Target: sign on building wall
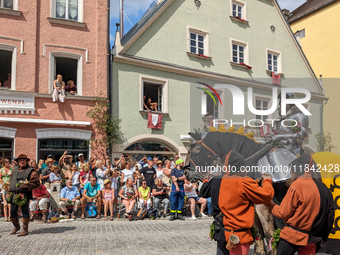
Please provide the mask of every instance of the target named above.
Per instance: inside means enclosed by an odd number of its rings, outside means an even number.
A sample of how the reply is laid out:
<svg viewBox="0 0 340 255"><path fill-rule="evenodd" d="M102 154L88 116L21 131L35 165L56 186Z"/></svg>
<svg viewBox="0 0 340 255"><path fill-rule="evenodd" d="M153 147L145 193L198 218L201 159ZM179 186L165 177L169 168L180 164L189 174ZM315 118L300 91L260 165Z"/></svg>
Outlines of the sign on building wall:
<svg viewBox="0 0 340 255"><path fill-rule="evenodd" d="M19 95L21 96L15 95L0 95L0 113L5 114L11 113L18 114L34 114L35 108L35 97L33 96L25 96Z"/></svg>

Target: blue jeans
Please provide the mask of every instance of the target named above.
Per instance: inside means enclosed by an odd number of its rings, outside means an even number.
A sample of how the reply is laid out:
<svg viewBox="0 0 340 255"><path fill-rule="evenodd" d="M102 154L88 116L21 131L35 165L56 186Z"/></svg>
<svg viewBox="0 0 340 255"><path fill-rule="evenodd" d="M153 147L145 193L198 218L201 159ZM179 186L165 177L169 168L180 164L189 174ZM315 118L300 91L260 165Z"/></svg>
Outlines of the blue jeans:
<svg viewBox="0 0 340 255"><path fill-rule="evenodd" d="M207 202L208 214L212 214L212 210L211 197L209 197L208 199L207 197Z"/></svg>

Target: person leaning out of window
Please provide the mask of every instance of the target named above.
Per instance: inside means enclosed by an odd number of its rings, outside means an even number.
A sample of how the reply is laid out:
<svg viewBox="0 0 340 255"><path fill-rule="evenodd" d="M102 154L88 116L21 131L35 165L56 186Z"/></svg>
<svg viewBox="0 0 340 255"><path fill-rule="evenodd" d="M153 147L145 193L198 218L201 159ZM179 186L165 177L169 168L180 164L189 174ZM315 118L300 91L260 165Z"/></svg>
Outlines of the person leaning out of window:
<svg viewBox="0 0 340 255"><path fill-rule="evenodd" d="M62 79L62 75L58 74L56 80L54 80L53 85L53 92L52 96L53 102L56 102L58 99L63 103L65 99L65 83Z"/></svg>
<svg viewBox="0 0 340 255"><path fill-rule="evenodd" d="M71 93L69 94L73 95L77 94L77 87L74 83L73 80L69 80L67 83L66 89L65 89L67 93Z"/></svg>

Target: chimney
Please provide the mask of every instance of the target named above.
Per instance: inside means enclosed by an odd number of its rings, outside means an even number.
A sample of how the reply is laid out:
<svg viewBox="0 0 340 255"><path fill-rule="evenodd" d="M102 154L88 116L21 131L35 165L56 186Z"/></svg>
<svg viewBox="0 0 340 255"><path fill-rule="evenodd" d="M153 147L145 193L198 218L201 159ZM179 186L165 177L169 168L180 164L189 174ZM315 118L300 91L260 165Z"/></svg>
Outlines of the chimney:
<svg viewBox="0 0 340 255"><path fill-rule="evenodd" d="M290 14L290 11L287 9L282 9L282 12L285 18L288 19Z"/></svg>

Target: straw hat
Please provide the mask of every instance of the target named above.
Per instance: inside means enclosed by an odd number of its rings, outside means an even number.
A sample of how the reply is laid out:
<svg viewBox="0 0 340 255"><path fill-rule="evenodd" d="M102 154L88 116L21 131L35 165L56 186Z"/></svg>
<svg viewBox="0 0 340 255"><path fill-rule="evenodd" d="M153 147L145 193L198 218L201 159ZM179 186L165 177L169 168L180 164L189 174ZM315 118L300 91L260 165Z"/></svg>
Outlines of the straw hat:
<svg viewBox="0 0 340 255"><path fill-rule="evenodd" d="M104 186L108 183L112 183L112 181L108 179L107 178L104 182Z"/></svg>

